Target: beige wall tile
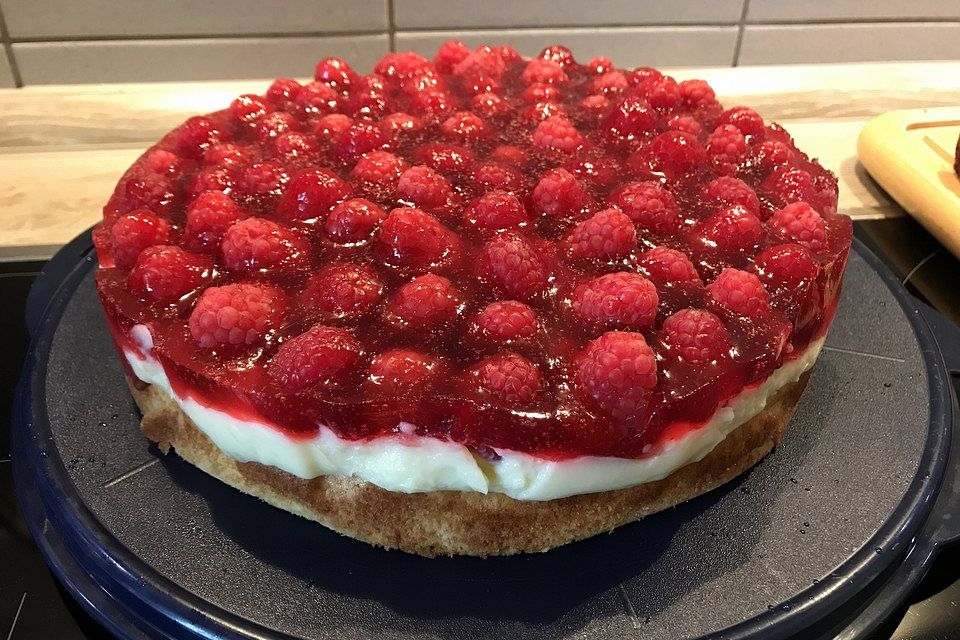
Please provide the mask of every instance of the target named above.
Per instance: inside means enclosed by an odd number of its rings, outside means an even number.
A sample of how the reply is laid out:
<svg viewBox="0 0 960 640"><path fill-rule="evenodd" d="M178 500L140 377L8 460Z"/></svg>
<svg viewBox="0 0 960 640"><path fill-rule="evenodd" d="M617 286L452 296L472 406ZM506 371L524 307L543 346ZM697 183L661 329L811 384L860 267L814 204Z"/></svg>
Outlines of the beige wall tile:
<svg viewBox="0 0 960 640"><path fill-rule="evenodd" d="M821 24L781 26L748 25L745 30L739 61L740 65L909 60L960 60L960 23L883 23L879 24Z"/></svg>
<svg viewBox="0 0 960 640"><path fill-rule="evenodd" d="M738 22L743 0L674 0L668 3L657 0L596 0L592 2L557 2L550 0L482 0L394 0L395 25L401 29L432 28L464 28L576 26L605 25L699 24L733 23Z"/></svg>
<svg viewBox="0 0 960 640"><path fill-rule="evenodd" d="M306 33L376 30L387 29L386 0L230 0L3 0L3 9L9 32L13 38L26 38L102 36Z"/></svg>
<svg viewBox="0 0 960 640"><path fill-rule="evenodd" d="M0 88L9 88L15 86L13 75L7 57L6 52L0 47Z"/></svg>
<svg viewBox="0 0 960 640"><path fill-rule="evenodd" d="M624 28L532 30L494 30L431 32L397 32L396 45L398 50L412 49L431 57L444 41L453 38L460 39L472 46L484 43L500 44L505 43L515 46L525 55L534 55L547 45L561 43L570 48L578 58L584 61L594 56L603 55L610 57L620 66L725 66L731 64L736 37L736 27Z"/></svg>
<svg viewBox="0 0 960 640"><path fill-rule="evenodd" d="M960 3L955 0L810 0L800 2L780 0L750 0L747 17L748 22L759 21L775 22L780 21L804 21L813 22L831 20L847 20L852 21L874 19L907 18L953 18L960 19Z"/></svg>
<svg viewBox="0 0 960 640"><path fill-rule="evenodd" d="M383 35L353 37L270 38L133 41L118 41L31 43L13 44L14 51L24 84L47 84L261 78L284 76L309 76L319 58L334 55L345 58L360 71L367 72L388 49L388 38Z"/></svg>

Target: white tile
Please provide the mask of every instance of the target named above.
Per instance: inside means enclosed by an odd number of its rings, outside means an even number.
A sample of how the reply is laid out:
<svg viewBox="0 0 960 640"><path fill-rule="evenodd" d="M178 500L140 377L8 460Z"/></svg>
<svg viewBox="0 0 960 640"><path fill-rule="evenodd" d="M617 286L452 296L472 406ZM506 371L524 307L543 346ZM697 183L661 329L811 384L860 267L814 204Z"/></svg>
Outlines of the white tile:
<svg viewBox="0 0 960 640"><path fill-rule="evenodd" d="M397 32L396 37L397 50L413 49L431 57L443 42L453 38L462 40L472 47L481 44L509 44L518 48L523 55L534 55L546 46L559 43L569 47L580 60L585 61L594 56L603 55L612 58L617 65L625 67L645 66L727 66L731 65L736 37L736 27L626 28L527 30L490 30L435 32Z"/></svg>
<svg viewBox="0 0 960 640"><path fill-rule="evenodd" d="M960 19L960 3L955 0L911 0L906 2L902 0L816 0L796 1L774 0L750 0L747 18L748 22L791 22L796 21L811 22L841 20L855 21L877 19L918 19L951 18Z"/></svg>
<svg viewBox="0 0 960 640"><path fill-rule="evenodd" d="M14 80L10 65L8 61L6 52L0 47L0 88L10 88L15 86Z"/></svg>
<svg viewBox="0 0 960 640"><path fill-rule="evenodd" d="M557 2L549 0L433 0L394 0L395 25L401 29L438 28L471 28L615 25L694 24L736 23L739 19L743 0L673 0L669 2L658 0L596 0L592 2Z"/></svg>
<svg viewBox="0 0 960 640"><path fill-rule="evenodd" d="M960 23L879 23L875 24L821 24L786 26L748 25L745 30L738 64L783 64L905 60L960 60Z"/></svg>
<svg viewBox="0 0 960 640"><path fill-rule="evenodd" d="M3 0L3 11L11 38L44 38L51 37L177 35L299 33L307 34L346 31L382 30L387 28L386 0L231 0Z"/></svg>
<svg viewBox="0 0 960 640"><path fill-rule="evenodd" d="M335 55L344 58L359 71L366 72L388 50L388 38L384 36L355 36L294 38L203 39L34 43L22 43L12 45L24 85L43 84L265 78L283 76L310 76L316 62L323 57Z"/></svg>

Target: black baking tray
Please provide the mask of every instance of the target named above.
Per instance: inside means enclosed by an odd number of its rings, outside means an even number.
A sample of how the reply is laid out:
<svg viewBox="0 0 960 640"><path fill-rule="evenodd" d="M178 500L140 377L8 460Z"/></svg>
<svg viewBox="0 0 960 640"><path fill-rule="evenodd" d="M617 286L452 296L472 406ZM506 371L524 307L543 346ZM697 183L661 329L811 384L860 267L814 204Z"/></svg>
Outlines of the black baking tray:
<svg viewBox="0 0 960 640"><path fill-rule="evenodd" d="M713 492L602 536L542 554L497 558L424 558L372 548L237 492L173 456L163 456L138 433L139 414L129 395L91 282L95 261L87 233L63 249L45 268L28 299L27 318L33 340L18 390L12 433L15 482L26 523L55 574L86 609L117 637L226 638L760 638L866 637L907 597L939 549L960 537L960 455L949 446L959 438L950 374L960 369L958 329L905 291L876 257L856 241L848 267L841 306L805 395L780 446L753 470Z"/></svg>

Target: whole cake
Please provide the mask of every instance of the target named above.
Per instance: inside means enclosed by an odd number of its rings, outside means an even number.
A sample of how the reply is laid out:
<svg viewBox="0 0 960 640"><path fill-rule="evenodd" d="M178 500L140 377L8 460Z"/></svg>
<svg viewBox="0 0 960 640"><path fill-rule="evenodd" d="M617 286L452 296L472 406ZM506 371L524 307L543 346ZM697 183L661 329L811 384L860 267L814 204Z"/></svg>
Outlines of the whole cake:
<svg viewBox="0 0 960 640"><path fill-rule="evenodd" d="M529 60L509 46L469 48L451 40L430 60L414 53L389 53L365 76L337 57L320 61L312 83L279 78L261 95L241 95L222 111L190 118L145 152L121 178L94 234L100 264L96 284L148 438L237 489L368 543L425 555L538 552L606 531L707 491L748 469L772 449L789 421L834 314L852 232L849 218L837 213L837 180L796 147L788 132L744 106L724 109L703 80L677 81L650 68L618 69L605 57L578 64L568 49L553 45Z"/></svg>

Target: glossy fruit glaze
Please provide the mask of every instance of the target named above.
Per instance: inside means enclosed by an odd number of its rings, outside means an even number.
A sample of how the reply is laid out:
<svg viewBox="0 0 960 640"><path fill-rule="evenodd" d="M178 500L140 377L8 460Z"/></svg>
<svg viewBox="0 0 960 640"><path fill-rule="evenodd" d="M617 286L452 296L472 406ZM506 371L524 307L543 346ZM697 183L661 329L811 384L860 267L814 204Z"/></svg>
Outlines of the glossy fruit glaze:
<svg viewBox="0 0 960 640"><path fill-rule="evenodd" d="M266 418L292 437L310 437L323 423L350 440L397 432L400 422L415 424L417 433L457 441L490 458L500 447L558 459L590 454L641 458L667 439L703 423L726 400L763 379L825 332L834 312L851 236L850 219L838 213L836 177L797 149L788 133L744 106L724 110L704 81L678 82L649 68L618 69L604 57L580 65L565 47L549 47L534 59L521 58L511 47L467 47L450 41L430 61L411 53L387 55L364 77L337 58L320 61L314 83L277 79L262 96L242 95L227 109L188 120L143 154L120 180L94 236L100 260L98 289L119 347L130 348L128 330L139 322L150 327L155 351L178 393L240 416Z"/></svg>

